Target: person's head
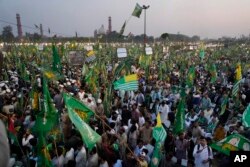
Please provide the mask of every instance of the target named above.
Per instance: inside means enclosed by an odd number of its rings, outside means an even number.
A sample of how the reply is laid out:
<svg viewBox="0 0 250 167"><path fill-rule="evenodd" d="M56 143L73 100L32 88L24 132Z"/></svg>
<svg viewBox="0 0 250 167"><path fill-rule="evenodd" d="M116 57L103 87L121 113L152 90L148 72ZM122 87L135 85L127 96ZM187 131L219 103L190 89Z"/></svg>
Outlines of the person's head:
<svg viewBox="0 0 250 167"><path fill-rule="evenodd" d="M150 128L151 124L151 122L150 121L146 121L145 123L145 127L148 128Z"/></svg>
<svg viewBox="0 0 250 167"><path fill-rule="evenodd" d="M199 142L200 140L200 143L203 147L207 145L207 141L205 137L201 136Z"/></svg>
<svg viewBox="0 0 250 167"><path fill-rule="evenodd" d="M204 117L204 111L201 111L200 114L201 117Z"/></svg>
<svg viewBox="0 0 250 167"><path fill-rule="evenodd" d="M63 154L63 148L61 147L57 147L57 151L59 157L60 156Z"/></svg>
<svg viewBox="0 0 250 167"><path fill-rule="evenodd" d="M31 133L30 129L26 129L26 133L27 135L31 134Z"/></svg>
<svg viewBox="0 0 250 167"><path fill-rule="evenodd" d="M194 127L198 127L199 125L200 124L196 121L195 123L194 121Z"/></svg>
<svg viewBox="0 0 250 167"><path fill-rule="evenodd" d="M83 145L83 141L81 140L80 139L77 143L77 149L80 150L81 150Z"/></svg>
<svg viewBox="0 0 250 167"><path fill-rule="evenodd" d="M143 142L140 138L137 143L138 143L138 147L141 148L142 148L144 143Z"/></svg>
<svg viewBox="0 0 250 167"><path fill-rule="evenodd" d="M132 107L133 111L134 110L137 108L137 104L133 104Z"/></svg>
<svg viewBox="0 0 250 167"><path fill-rule="evenodd" d="M184 139L184 133L182 132L180 133L179 134L179 139L182 140Z"/></svg>
<svg viewBox="0 0 250 167"><path fill-rule="evenodd" d="M119 129L119 134L121 134L122 135L125 131L125 129L123 127Z"/></svg>

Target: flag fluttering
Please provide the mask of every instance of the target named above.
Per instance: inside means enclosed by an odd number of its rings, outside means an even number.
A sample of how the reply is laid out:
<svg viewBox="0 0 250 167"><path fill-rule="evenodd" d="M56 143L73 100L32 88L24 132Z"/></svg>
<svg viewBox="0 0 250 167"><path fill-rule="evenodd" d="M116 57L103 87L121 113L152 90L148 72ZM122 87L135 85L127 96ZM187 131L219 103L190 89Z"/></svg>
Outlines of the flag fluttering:
<svg viewBox="0 0 250 167"><path fill-rule="evenodd" d="M114 82L114 89L117 90L138 90L138 79L137 74L133 74L131 75L125 76L118 80Z"/></svg>
<svg viewBox="0 0 250 167"><path fill-rule="evenodd" d="M67 108L71 108L74 112L76 112L83 121L88 122L89 122L90 117L94 115L94 112L90 109L84 104L78 100L72 97L67 95L67 94L64 95L68 98L64 98L66 99L65 103L67 107Z"/></svg>
<svg viewBox="0 0 250 167"><path fill-rule="evenodd" d="M57 72L61 74L62 70L62 66L59 54L58 53L57 49L53 44L52 48L53 54L53 69L52 67L53 71Z"/></svg>
<svg viewBox="0 0 250 167"><path fill-rule="evenodd" d="M72 105L68 104L67 105L67 106L69 117L80 133L85 144L87 148L91 150L95 145L101 138L101 136L94 131L81 117L78 113L78 111L77 113L73 107L72 109ZM66 94L64 94L64 97L65 103L69 103L71 97Z"/></svg>
<svg viewBox="0 0 250 167"><path fill-rule="evenodd" d="M161 120L160 114L158 112L157 117L157 124L153 129L153 137L158 143L159 141L162 142L166 139L167 134L166 131L163 126Z"/></svg>
<svg viewBox="0 0 250 167"><path fill-rule="evenodd" d="M229 156L230 155L230 151L241 151L239 150L246 151L250 151L250 140L239 134L233 134L229 136L228 136L220 141L215 143L212 143L210 146L220 152L225 154Z"/></svg>
<svg viewBox="0 0 250 167"><path fill-rule="evenodd" d="M125 30L126 25L126 21L125 21L120 31L120 35L124 35L123 34Z"/></svg>
<svg viewBox="0 0 250 167"><path fill-rule="evenodd" d="M184 131L185 125L185 104L183 96L182 98L178 105L177 112L174 124L174 133L177 134L178 134Z"/></svg>
<svg viewBox="0 0 250 167"><path fill-rule="evenodd" d="M209 82L214 83L217 79L217 73L216 66L214 63L210 68L210 70L209 70L211 74L211 81Z"/></svg>
<svg viewBox="0 0 250 167"><path fill-rule="evenodd" d="M157 123L153 130L153 137L156 141L156 142L152 158L151 162L151 166L154 167L158 167L159 164L162 156L162 152L161 149L165 140L167 136L166 130L164 128L162 124L160 115L158 112L157 117Z"/></svg>
<svg viewBox="0 0 250 167"><path fill-rule="evenodd" d="M189 68L188 75L186 80L186 84L190 87L192 87L194 83L195 75L195 70L194 66L193 66Z"/></svg>
<svg viewBox="0 0 250 167"><path fill-rule="evenodd" d="M132 16L134 16L140 18L141 13L143 8L137 3L132 14Z"/></svg>
<svg viewBox="0 0 250 167"><path fill-rule="evenodd" d="M233 85L232 95L235 97L237 94L239 90L239 86L242 78L241 69L241 65L239 62L236 67L235 82L234 87Z"/></svg>

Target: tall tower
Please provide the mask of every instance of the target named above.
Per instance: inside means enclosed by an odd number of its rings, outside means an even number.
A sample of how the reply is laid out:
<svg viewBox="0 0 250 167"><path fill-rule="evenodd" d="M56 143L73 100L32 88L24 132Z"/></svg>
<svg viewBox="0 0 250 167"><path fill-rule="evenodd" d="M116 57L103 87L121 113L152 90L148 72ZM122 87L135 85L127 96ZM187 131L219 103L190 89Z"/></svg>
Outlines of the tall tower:
<svg viewBox="0 0 250 167"><path fill-rule="evenodd" d="M42 38L43 36L43 27L41 23L40 25L40 34Z"/></svg>
<svg viewBox="0 0 250 167"><path fill-rule="evenodd" d="M18 37L20 40L22 37L22 28L20 16L19 14L16 14L17 23Z"/></svg>
<svg viewBox="0 0 250 167"><path fill-rule="evenodd" d="M111 16L109 16L108 21L108 33L111 33L112 31L112 27Z"/></svg>

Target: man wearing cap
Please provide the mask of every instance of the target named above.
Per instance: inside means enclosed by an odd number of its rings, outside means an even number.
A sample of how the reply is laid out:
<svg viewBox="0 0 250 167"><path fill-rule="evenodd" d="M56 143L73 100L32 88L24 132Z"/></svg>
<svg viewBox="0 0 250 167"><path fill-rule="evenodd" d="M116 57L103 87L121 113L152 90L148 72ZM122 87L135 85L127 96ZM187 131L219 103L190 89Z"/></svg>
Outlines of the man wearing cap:
<svg viewBox="0 0 250 167"><path fill-rule="evenodd" d="M103 100L99 99L97 100L96 113L98 116L103 116L104 112L104 107L102 103L102 101Z"/></svg>

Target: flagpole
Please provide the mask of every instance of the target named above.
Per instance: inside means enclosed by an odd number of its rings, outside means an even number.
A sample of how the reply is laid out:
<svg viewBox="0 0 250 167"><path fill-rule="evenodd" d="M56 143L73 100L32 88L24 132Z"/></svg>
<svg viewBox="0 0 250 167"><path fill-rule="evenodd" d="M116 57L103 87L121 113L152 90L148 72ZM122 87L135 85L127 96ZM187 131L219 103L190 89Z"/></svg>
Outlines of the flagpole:
<svg viewBox="0 0 250 167"><path fill-rule="evenodd" d="M147 6L143 5L142 9L144 9L144 50L146 47L146 11L150 6L149 5Z"/></svg>

